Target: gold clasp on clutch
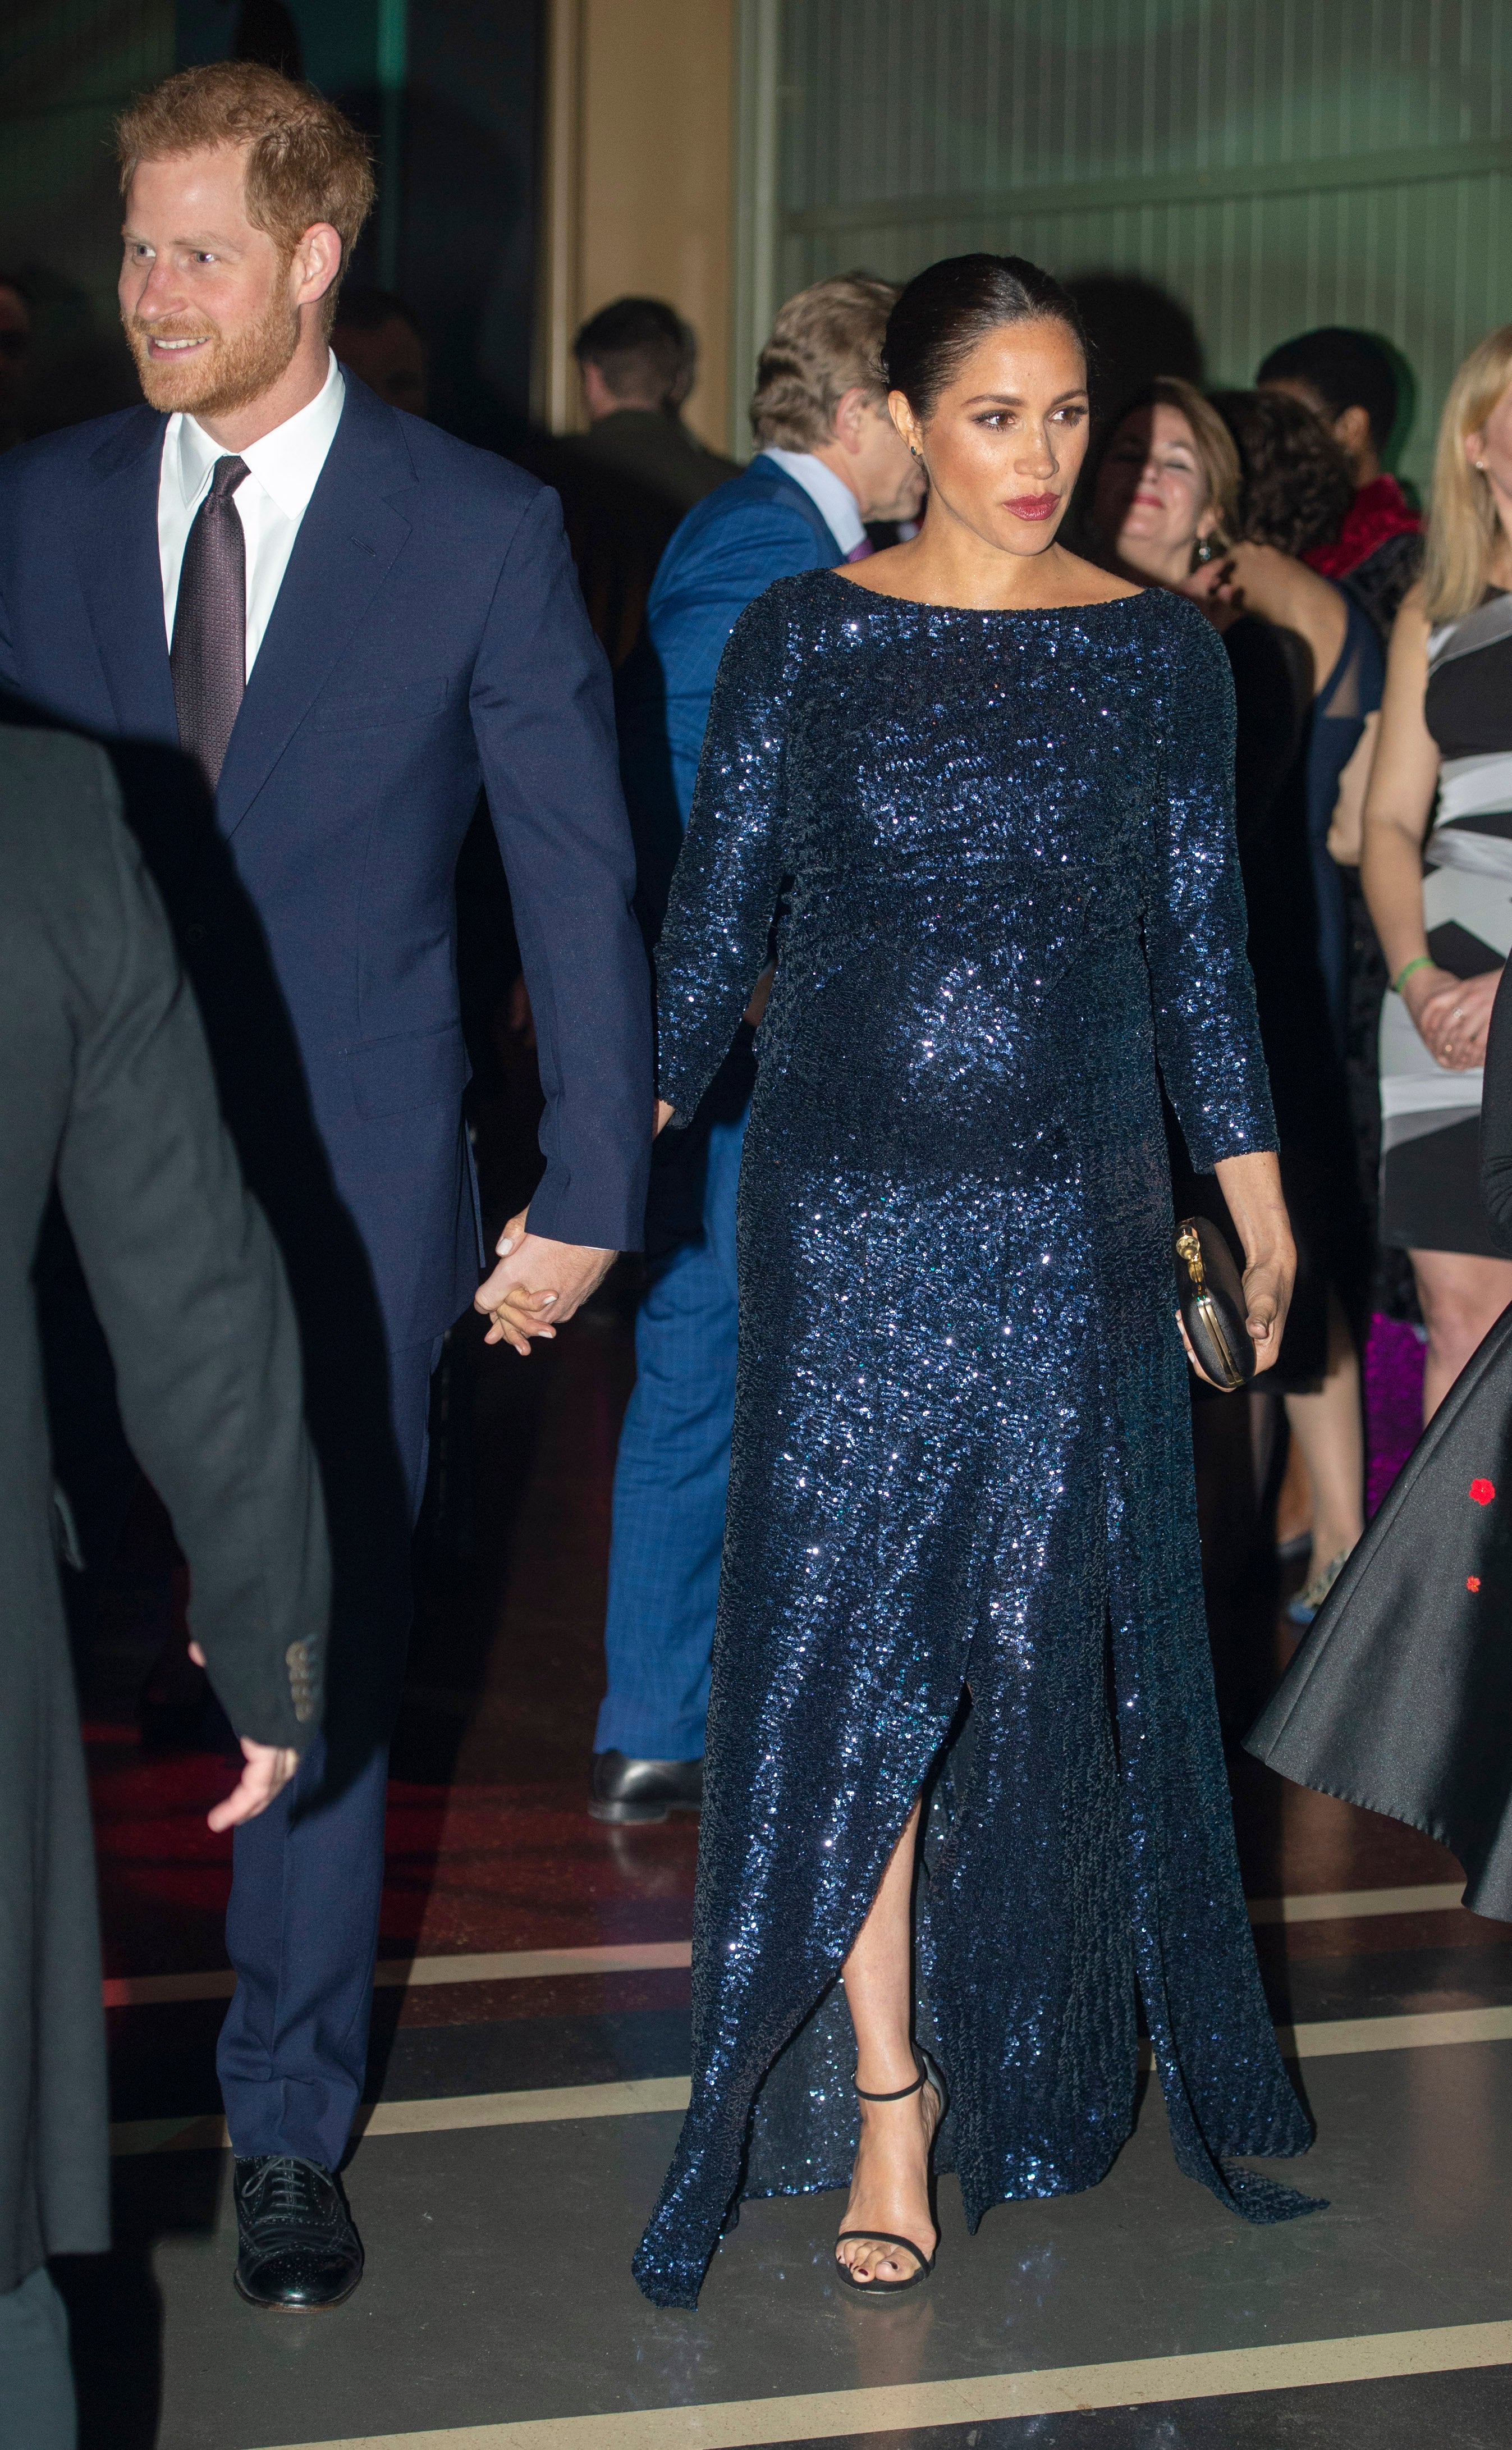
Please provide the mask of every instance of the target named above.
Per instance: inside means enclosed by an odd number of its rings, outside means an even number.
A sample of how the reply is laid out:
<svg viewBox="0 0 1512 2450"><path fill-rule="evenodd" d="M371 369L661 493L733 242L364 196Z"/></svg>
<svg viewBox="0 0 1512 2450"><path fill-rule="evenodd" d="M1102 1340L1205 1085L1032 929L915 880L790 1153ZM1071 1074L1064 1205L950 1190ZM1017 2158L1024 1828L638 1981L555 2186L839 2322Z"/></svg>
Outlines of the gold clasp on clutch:
<svg viewBox="0 0 1512 2450"><path fill-rule="evenodd" d="M1185 1225L1178 1231L1175 1238L1177 1251L1186 1262L1193 1288L1200 1294L1206 1291L1203 1259L1198 1236L1192 1226Z"/></svg>

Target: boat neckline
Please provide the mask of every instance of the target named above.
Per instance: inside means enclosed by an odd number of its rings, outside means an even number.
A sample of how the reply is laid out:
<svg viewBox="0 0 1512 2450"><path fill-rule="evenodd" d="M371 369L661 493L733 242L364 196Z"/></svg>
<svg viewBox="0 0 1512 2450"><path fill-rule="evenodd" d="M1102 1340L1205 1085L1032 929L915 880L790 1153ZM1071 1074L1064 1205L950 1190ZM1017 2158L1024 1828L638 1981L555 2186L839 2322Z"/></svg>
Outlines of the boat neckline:
<svg viewBox="0 0 1512 2450"><path fill-rule="evenodd" d="M1153 593L1172 593L1147 585L1125 596L1088 600L1081 603L1037 607L972 607L931 603L926 600L894 596L868 587L827 565L820 574L874 603L891 605L922 612L950 612L988 618L1016 618L1030 615L1044 616L1111 610L1142 601Z"/></svg>

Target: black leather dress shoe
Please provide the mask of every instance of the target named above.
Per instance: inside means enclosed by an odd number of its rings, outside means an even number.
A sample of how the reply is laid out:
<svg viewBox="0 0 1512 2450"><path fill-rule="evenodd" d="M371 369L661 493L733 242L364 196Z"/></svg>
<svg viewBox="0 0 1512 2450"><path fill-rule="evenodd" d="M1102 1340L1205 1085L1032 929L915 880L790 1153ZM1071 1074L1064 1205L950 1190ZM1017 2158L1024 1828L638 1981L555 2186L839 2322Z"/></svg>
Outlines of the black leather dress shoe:
<svg viewBox="0 0 1512 2450"><path fill-rule="evenodd" d="M363 2274L363 2253L339 2179L324 2166L293 2155L237 2157L233 2177L240 2240L234 2285L242 2298L260 2308L295 2311L321 2310L339 2304L354 2292Z"/></svg>
<svg viewBox="0 0 1512 2450"><path fill-rule="evenodd" d="M703 1799L703 1760L669 1760L633 1758L616 1749L593 1755L592 1784L589 1812L595 1819L609 1823L660 1822L673 1810L700 1812Z"/></svg>

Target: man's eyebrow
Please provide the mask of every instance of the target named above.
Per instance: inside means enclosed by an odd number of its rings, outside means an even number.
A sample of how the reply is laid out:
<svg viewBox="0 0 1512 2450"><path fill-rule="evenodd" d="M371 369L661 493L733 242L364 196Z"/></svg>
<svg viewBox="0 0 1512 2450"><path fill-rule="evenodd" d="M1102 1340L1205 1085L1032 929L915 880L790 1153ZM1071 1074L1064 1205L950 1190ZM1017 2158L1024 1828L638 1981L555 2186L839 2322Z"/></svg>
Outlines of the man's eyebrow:
<svg viewBox="0 0 1512 2450"><path fill-rule="evenodd" d="M201 231L181 234L172 239L168 243L191 249L213 248L235 250L239 242L229 234L211 231ZM125 240L140 240L149 244L145 233L135 230L128 224L123 224L122 235Z"/></svg>

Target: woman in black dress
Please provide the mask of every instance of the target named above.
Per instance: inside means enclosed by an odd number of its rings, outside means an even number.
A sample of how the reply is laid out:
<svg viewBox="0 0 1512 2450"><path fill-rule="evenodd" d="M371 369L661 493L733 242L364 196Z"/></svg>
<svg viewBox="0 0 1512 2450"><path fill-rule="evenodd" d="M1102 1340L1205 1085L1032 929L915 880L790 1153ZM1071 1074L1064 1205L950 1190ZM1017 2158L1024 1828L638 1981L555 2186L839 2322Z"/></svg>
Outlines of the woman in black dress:
<svg viewBox="0 0 1512 2450"><path fill-rule="evenodd" d="M1350 498L1344 463L1309 411L1284 398L1226 394L1229 420L1190 383L1163 378L1129 407L1110 438L1097 473L1091 520L1112 566L1194 596L1221 634L1233 677L1237 711L1236 825L1248 915L1248 945L1279 1132L1282 1177L1298 1253L1298 1275L1273 1382L1307 1466L1312 1499L1312 1566L1293 1610L1308 1623L1363 1529L1364 1447L1356 1339L1369 1266L1366 1224L1356 1174L1340 1021L1329 999L1329 971L1343 966L1319 890L1315 816L1318 712L1350 686L1357 702L1379 689L1379 657L1362 614L1351 614L1342 593L1282 547L1302 541L1279 523L1272 466L1274 429L1291 425L1291 456L1303 465L1313 442L1335 462L1336 515ZM1178 1205L1223 1218L1223 1204L1203 1168L1173 1150ZM1327 509L1327 462L1313 490ZM1364 723L1361 713L1342 745L1347 754Z"/></svg>
<svg viewBox="0 0 1512 2450"><path fill-rule="evenodd" d="M1227 2155L1301 2151L1310 2132L1277 2054L1241 1894L1207 1655L1156 1063L1205 1162L1216 1164L1246 1243L1250 1326L1263 1366L1278 1346L1292 1267L1248 971L1231 819L1231 708L1222 650L1194 610L1081 563L1055 542L1086 444L1086 365L1074 306L1049 277L1013 259L964 257L912 282L888 326L892 414L932 479L922 535L858 567L778 583L744 613L726 651L658 962L662 1119L691 1116L737 1025L783 914L740 1191L740 1370L695 1913L692 2104L635 2270L655 2302L688 2305L739 2197L850 2185L836 2278L875 2302L933 2265L929 2157L957 2167L971 2226L994 2202L1095 2184L1131 2129L1141 1994L1181 2165L1250 2219L1289 2217L1302 2199ZM920 1921L916 2017L910 1943L921 1799L940 1766Z"/></svg>

